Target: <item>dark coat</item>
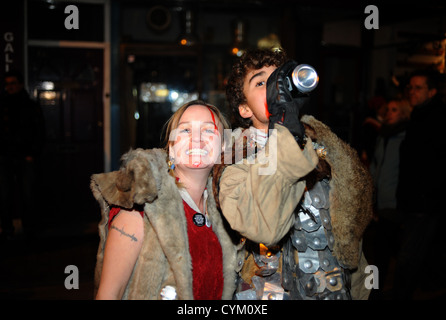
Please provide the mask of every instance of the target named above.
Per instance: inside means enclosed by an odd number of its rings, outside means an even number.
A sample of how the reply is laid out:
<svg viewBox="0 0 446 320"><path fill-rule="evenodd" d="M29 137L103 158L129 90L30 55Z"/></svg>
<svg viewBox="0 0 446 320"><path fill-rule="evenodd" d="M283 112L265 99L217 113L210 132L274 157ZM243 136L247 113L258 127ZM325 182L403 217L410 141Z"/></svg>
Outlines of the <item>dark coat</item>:
<svg viewBox="0 0 446 320"><path fill-rule="evenodd" d="M399 209L404 212L409 213L411 212L435 214L442 214L442 209L444 205L441 200L444 195L444 189L443 184L446 177L445 171L438 166L444 161L446 154L446 141L444 138L444 133L446 114L446 106L438 96L436 96L422 105L415 107L411 114L411 118L406 133L406 138L402 141L400 149L400 172L397 193L397 200Z"/></svg>
<svg viewBox="0 0 446 320"><path fill-rule="evenodd" d="M9 156L38 156L41 152L44 144L45 136L45 127L43 114L39 105L31 99L26 91L24 90L16 94L2 96L0 100L0 155Z"/></svg>

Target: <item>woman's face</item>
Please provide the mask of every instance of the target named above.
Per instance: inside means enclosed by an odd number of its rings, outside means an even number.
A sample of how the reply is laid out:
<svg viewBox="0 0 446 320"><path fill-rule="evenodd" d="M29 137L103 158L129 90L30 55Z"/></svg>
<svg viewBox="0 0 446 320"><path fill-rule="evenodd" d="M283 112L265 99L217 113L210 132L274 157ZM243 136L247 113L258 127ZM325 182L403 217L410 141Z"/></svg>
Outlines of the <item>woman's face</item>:
<svg viewBox="0 0 446 320"><path fill-rule="evenodd" d="M390 125L393 124L397 123L402 120L401 110L398 104L394 101L390 101L388 104L385 118L385 122Z"/></svg>
<svg viewBox="0 0 446 320"><path fill-rule="evenodd" d="M200 105L192 105L185 110L180 119L177 127L170 135L170 140L171 144L169 150L169 154L177 168L191 168L195 169L202 168L211 168L218 160L222 151L222 137L223 127L216 116L208 107Z"/></svg>

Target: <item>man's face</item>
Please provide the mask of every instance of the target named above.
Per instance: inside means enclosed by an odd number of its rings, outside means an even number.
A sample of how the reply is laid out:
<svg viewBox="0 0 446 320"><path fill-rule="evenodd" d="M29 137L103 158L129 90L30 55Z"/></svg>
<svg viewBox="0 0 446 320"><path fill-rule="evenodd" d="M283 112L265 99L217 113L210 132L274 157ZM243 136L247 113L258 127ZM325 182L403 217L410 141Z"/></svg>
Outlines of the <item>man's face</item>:
<svg viewBox="0 0 446 320"><path fill-rule="evenodd" d="M408 87L409 91L409 100L412 107L417 106L423 104L427 100L433 97L437 93L436 89L429 89L427 83L426 77L422 76L415 76L411 78L410 83Z"/></svg>
<svg viewBox="0 0 446 320"><path fill-rule="evenodd" d="M250 71L245 75L243 91L246 99L246 103L239 106L239 113L244 118L251 118L254 127L261 130L267 131L269 122L269 116L266 98L266 88L267 80L269 77L277 67L275 66L270 66L268 67L264 67L260 69Z"/></svg>
<svg viewBox="0 0 446 320"><path fill-rule="evenodd" d="M18 80L17 77L6 77L5 80L5 89L7 93L11 95L14 94L15 94L21 91L23 87L23 83L22 85Z"/></svg>

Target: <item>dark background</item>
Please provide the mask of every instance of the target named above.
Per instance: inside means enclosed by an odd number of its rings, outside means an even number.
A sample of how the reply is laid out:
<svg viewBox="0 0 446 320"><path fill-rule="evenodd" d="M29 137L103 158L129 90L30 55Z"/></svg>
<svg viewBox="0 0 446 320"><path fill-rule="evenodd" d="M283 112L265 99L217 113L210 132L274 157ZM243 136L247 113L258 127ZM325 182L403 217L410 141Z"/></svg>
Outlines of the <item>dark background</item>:
<svg viewBox="0 0 446 320"><path fill-rule="evenodd" d="M379 29L365 29L364 22L369 15L364 12L368 2L257 0L241 0L91 1L74 2L60 1L21 0L2 4L0 15L1 47L0 76L10 67L24 72L30 95L41 104L46 119L47 141L43 157L41 189L36 191L47 205L40 218L38 239L30 243L20 236L20 211L15 218L19 233L12 242L0 244L0 299L91 299L95 256L98 242L97 231L99 208L89 189L90 174L118 169L120 156L131 148L149 148L159 146L162 126L183 98L200 97L216 105L227 113L224 85L236 56L231 51L234 46L243 49L256 47L261 42L276 37L292 59L315 66L320 76L319 86L312 94L311 106L307 111L326 123L343 139L358 149L361 144L361 127L363 119L370 113L369 103L376 96L391 97L403 88L409 72L420 67L432 67L444 72L446 20L446 6L442 1L404 2L374 2L379 11ZM80 273L80 289L67 290L64 286L66 265L76 265ZM79 29L66 30L64 7L75 4L79 11ZM7 32L14 32L13 52L5 52ZM427 289L416 296L421 299L442 297L442 293L432 293ZM169 96L155 96L151 89L168 88ZM178 43L185 35L191 44L184 47ZM180 97L175 101L170 97L173 92ZM49 90L46 83L53 83Z"/></svg>

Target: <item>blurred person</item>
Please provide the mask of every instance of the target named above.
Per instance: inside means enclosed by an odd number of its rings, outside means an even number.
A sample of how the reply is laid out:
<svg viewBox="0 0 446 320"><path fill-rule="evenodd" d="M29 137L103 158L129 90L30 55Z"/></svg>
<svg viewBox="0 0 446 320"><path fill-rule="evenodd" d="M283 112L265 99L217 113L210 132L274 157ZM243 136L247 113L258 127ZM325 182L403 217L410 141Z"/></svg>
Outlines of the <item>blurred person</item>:
<svg viewBox="0 0 446 320"><path fill-rule="evenodd" d="M386 113L387 107L387 102L384 97L380 96L374 96L368 103L370 114L365 119L362 125L361 130L361 144L359 150L360 157L362 162L368 167L373 158L374 153L374 149L376 142L377 137L381 128Z"/></svg>
<svg viewBox="0 0 446 320"><path fill-rule="evenodd" d="M36 187L39 162L45 139L45 126L42 111L39 105L31 99L24 87L23 76L18 72L12 71L5 74L4 81L4 92L0 99L0 194L3 205L0 211L0 218L2 231L1 236L3 240L12 238L14 234L13 218L16 208L20 208L20 216L24 233L30 236L35 232L34 225L37 219L36 208Z"/></svg>
<svg viewBox="0 0 446 320"><path fill-rule="evenodd" d="M374 182L375 192L375 201L374 206L376 218L376 234L374 242L374 254L379 271L379 288L382 292L388 271L390 259L397 254L401 224L401 216L397 209L396 192L398 183L399 169L399 152L401 143L404 138L410 115L412 108L407 100L390 100L387 104L383 122L378 135L373 158L370 165L370 171Z"/></svg>
<svg viewBox="0 0 446 320"><path fill-rule="evenodd" d="M435 258L442 257L438 250L442 250L444 243L437 243L436 238L445 222L444 213L444 206L441 200L444 196L445 171L441 169L441 164L446 157L446 143L444 137L444 119L446 119L446 107L439 93L440 77L439 72L421 70L415 72L411 75L408 87L408 98L413 109L404 139L401 143L400 154L399 178L397 192L397 206L403 215L403 234L402 243L397 260L394 289L396 299L412 299L415 291L422 284L434 288L442 282L436 277L430 277L422 279L421 274L426 271L427 262L435 262Z"/></svg>
<svg viewBox="0 0 446 320"><path fill-rule="evenodd" d="M193 101L184 105L175 112L167 124L166 136L167 142L165 149L133 150L123 156L123 163L119 171L93 175L91 185L95 197L101 205L103 218L99 225L101 239L98 251L95 280L96 299L231 299L235 289L237 248L232 241L216 206L211 190L210 173L222 150L223 129L229 128L226 120L217 108L201 101Z"/></svg>

